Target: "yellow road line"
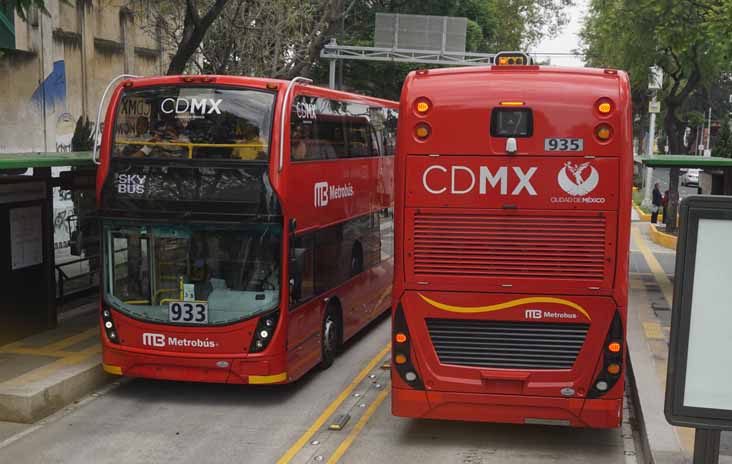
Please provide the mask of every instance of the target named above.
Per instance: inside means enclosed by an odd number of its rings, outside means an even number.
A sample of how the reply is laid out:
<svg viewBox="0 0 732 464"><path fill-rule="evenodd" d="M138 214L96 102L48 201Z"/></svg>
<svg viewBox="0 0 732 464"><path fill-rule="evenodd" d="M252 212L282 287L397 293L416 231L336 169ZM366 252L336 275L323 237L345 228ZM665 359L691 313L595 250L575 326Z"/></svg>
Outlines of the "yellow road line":
<svg viewBox="0 0 732 464"><path fill-rule="evenodd" d="M374 413L389 394L390 389L384 388L365 412L351 431L346 438L335 451L333 455L328 459L327 464L336 464L348 449Z"/></svg>
<svg viewBox="0 0 732 464"><path fill-rule="evenodd" d="M277 460L277 464L284 464L289 462L302 448L310 439L325 423L328 418L332 415L345 399L349 397L352 392L386 355L390 349L390 343L385 346L353 380L349 386L344 389L341 393L323 412L312 424L306 431L292 446L284 455Z"/></svg>
<svg viewBox="0 0 732 464"><path fill-rule="evenodd" d="M101 345L96 345L80 351L76 354L62 358L44 366L32 370L17 377L7 380L0 385L5 386L20 386L44 379L65 367L82 363L91 357L101 352Z"/></svg>
<svg viewBox="0 0 732 464"><path fill-rule="evenodd" d="M646 243L637 225L632 225L632 233L636 243L640 251L653 274L655 279L658 284L667 303L671 307L673 303L673 285L660 264ZM690 453L693 451L694 441L693 429L681 427L674 427L678 435L683 447ZM666 367L664 363L659 369L658 376L661 385L665 388ZM644 332L646 328L644 323Z"/></svg>
<svg viewBox="0 0 732 464"><path fill-rule="evenodd" d="M662 293L665 298L668 305L671 306L673 301L673 285L660 264L646 243L639 229L636 225L632 225L632 233L638 247L661 289Z"/></svg>

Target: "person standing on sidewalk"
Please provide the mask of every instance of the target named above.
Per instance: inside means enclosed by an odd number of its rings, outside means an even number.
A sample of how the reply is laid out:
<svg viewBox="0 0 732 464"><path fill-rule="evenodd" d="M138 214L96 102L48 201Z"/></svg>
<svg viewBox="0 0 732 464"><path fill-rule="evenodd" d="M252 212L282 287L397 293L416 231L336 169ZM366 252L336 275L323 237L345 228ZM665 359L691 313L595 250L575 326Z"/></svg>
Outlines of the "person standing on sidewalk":
<svg viewBox="0 0 732 464"><path fill-rule="evenodd" d="M655 183L654 188L652 194L653 195L652 202L652 206L651 223L656 224L658 219L658 214L660 209L662 205L662 195L659 188L659 183Z"/></svg>

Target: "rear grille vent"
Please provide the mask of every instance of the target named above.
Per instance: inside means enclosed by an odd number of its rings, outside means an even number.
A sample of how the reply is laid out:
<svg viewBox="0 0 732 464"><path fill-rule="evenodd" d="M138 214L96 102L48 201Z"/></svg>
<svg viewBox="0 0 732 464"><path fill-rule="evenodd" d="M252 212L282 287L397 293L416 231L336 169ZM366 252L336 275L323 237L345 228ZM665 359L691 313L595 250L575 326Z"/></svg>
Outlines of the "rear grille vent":
<svg viewBox="0 0 732 464"><path fill-rule="evenodd" d="M486 277L491 278L561 278L577 280L603 280L607 277L606 242L606 218L602 216L539 216L531 215L515 216L459 213L453 214L416 212L413 219L414 235L413 268L415 276L428 275Z"/></svg>
<svg viewBox="0 0 732 464"><path fill-rule="evenodd" d="M489 368L534 369L571 369L584 343L590 324L564 323L546 323L472 320L426 319L427 325L433 345L442 364Z"/></svg>

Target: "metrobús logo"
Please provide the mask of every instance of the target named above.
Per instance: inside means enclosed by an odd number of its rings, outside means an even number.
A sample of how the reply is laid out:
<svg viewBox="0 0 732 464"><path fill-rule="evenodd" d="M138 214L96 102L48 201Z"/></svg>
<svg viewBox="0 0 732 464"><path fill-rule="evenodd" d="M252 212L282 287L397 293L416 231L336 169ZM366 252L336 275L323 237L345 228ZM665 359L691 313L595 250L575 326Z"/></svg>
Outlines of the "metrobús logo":
<svg viewBox="0 0 732 464"><path fill-rule="evenodd" d="M150 333L142 333L142 342L144 346L149 346L161 348L166 346L181 347L204 348L214 348L218 346L218 343L207 338L203 339L196 338L196 339L181 338L169 336L167 338L164 334Z"/></svg>
<svg viewBox="0 0 732 464"><path fill-rule="evenodd" d="M606 203L605 197L587 197L598 186L600 178L599 173L595 167L589 162L579 163L575 164L570 161L566 161L558 173L557 179L559 186L571 197L551 197L551 203Z"/></svg>
<svg viewBox="0 0 732 464"><path fill-rule="evenodd" d="M348 183L344 185L336 185L332 186L327 183L329 182L322 181L314 184L314 204L316 208L327 206L330 201L337 199L353 197L354 195L354 189L352 184Z"/></svg>
<svg viewBox="0 0 732 464"><path fill-rule="evenodd" d="M574 313L563 312L549 311L544 311L540 309L526 309L524 312L525 319L534 320L545 319L577 319L578 315Z"/></svg>

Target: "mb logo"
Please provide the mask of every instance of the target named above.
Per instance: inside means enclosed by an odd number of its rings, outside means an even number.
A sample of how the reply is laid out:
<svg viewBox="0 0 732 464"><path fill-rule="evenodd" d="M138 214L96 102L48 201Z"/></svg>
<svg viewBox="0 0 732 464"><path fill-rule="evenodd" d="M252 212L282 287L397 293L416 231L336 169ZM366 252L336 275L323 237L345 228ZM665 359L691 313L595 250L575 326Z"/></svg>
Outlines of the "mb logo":
<svg viewBox="0 0 732 464"><path fill-rule="evenodd" d="M529 309L525 310L525 318L528 319L541 319L542 317L542 311L537 309Z"/></svg>
<svg viewBox="0 0 732 464"><path fill-rule="evenodd" d="M147 333L143 333L142 339L143 341L143 345L157 347L165 347L165 337L163 334Z"/></svg>
<svg viewBox="0 0 732 464"><path fill-rule="evenodd" d="M329 201L329 186L327 182L319 182L314 184L314 203L315 207L323 207L327 205Z"/></svg>

